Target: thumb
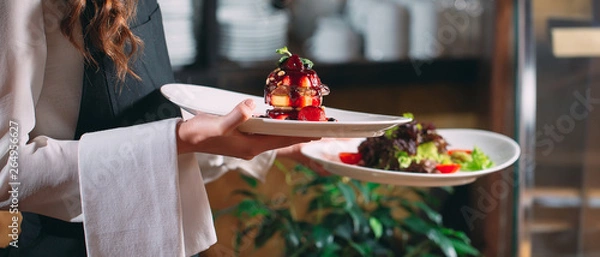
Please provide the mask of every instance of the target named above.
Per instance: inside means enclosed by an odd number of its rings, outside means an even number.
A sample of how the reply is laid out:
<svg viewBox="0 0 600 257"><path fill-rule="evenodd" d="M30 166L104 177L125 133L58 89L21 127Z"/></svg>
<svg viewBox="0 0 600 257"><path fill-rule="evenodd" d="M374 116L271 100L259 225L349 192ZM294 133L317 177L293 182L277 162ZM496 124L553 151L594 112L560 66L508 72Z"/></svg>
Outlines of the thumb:
<svg viewBox="0 0 600 257"><path fill-rule="evenodd" d="M252 117L252 112L255 107L255 102L251 99L247 99L237 105L231 112L224 116L223 115L223 120L222 124L224 131L224 133L228 133L236 128L247 120Z"/></svg>

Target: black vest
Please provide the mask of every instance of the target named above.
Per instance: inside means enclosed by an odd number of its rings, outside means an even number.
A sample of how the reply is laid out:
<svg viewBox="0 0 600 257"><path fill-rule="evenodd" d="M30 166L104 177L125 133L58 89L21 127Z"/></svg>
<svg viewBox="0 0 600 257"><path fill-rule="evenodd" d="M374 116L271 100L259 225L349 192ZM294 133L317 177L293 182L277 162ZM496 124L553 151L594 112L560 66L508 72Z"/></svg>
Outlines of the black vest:
<svg viewBox="0 0 600 257"><path fill-rule="evenodd" d="M79 139L84 133L144 123L174 117L181 117L180 109L162 96L159 89L162 85L174 82L173 72L170 64L165 41L161 14L156 0L139 0L136 18L132 21L131 28L134 34L141 38L144 43L143 49L139 54L137 59L131 63L134 71L142 80L138 80L128 75L124 82L118 80L115 74L115 65L108 57L98 51L88 41L84 42L97 62L97 66L86 64L82 92L79 117L76 132L75 139ZM82 223L71 223L32 213L23 213L24 219L22 223L18 249L10 247L6 249L0 249L0 256L20 256L33 257L42 256L75 257L86 256L83 227ZM93 12L93 3L88 0L88 7L82 20L83 28L89 23L89 18Z"/></svg>
<svg viewBox="0 0 600 257"><path fill-rule="evenodd" d="M142 80L138 80L128 75L123 83L115 77L115 65L110 59L93 48L87 41L85 45L90 47L93 56L98 62L98 67L86 65L79 116L75 138L78 139L83 133L148 122L168 118L180 116L179 108L164 98L160 93L159 89L162 85L174 82L173 74L167 51L160 10L155 0L140 0L136 19L134 19L131 28L134 34L141 38L144 43L143 50L140 54L138 59L132 63L133 70ZM84 26L87 21L83 19Z"/></svg>

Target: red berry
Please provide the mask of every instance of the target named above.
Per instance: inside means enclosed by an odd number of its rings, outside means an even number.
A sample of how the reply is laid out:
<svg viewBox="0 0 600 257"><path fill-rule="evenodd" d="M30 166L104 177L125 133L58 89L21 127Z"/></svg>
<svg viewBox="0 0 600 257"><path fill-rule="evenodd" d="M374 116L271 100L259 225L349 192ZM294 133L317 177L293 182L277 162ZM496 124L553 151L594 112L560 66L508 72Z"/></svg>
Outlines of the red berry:
<svg viewBox="0 0 600 257"><path fill-rule="evenodd" d="M323 109L318 107L312 106L306 106L301 109L298 113L298 117L297 118L298 120L313 121L324 121L328 120Z"/></svg>
<svg viewBox="0 0 600 257"><path fill-rule="evenodd" d="M294 70L299 71L303 69L304 67L302 62L299 56L295 54L293 54L286 60L285 64L285 68L288 70Z"/></svg>
<svg viewBox="0 0 600 257"><path fill-rule="evenodd" d="M290 86L291 84L291 80L289 76L286 76L281 80L282 84L283 85Z"/></svg>
<svg viewBox="0 0 600 257"><path fill-rule="evenodd" d="M302 76L299 80L299 84L298 86L302 88L311 88L311 81L308 76L304 75L306 76Z"/></svg>
<svg viewBox="0 0 600 257"><path fill-rule="evenodd" d="M357 164L362 160L362 156L360 153L356 152L357 153L351 152L340 152L339 155L340 160L344 163L353 165Z"/></svg>

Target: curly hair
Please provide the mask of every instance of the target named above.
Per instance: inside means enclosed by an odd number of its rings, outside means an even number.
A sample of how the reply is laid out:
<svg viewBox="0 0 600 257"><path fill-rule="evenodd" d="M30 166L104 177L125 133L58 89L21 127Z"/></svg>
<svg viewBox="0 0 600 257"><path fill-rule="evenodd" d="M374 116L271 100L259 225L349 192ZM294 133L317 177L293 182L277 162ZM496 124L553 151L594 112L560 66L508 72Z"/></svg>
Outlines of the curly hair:
<svg viewBox="0 0 600 257"><path fill-rule="evenodd" d="M81 44L77 39L80 34L75 29L83 16L87 4L92 3L94 12L89 23L83 30L83 36L89 39L92 45L108 56L114 62L118 79L124 81L127 74L137 79L141 79L130 67L130 61L139 49L143 47L143 43L141 39L132 33L128 25L131 19L135 16L137 0L93 0L89 1L83 0L65 0L67 3L67 12L61 23L61 31L69 40L83 55L86 61L91 64L98 65L98 61L93 58L88 48ZM126 46L129 46L129 51L126 50Z"/></svg>

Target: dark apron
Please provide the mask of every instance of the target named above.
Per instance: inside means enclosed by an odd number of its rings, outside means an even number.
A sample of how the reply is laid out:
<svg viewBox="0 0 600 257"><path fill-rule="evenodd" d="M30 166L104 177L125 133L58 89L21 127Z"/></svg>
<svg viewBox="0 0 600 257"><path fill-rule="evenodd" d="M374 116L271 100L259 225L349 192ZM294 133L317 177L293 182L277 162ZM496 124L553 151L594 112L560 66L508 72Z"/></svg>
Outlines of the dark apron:
<svg viewBox="0 0 600 257"><path fill-rule="evenodd" d="M84 133L149 122L164 119L181 116L179 108L172 104L161 95L159 89L163 84L175 82L170 64L165 41L161 14L156 0L140 0L137 12L137 17L133 20L132 31L144 41L143 51L139 57L133 64L133 69L141 80L128 76L124 82L119 82L114 73L114 63L107 57L97 51L86 41L86 46L90 48L94 58L99 62L99 67L86 65L85 70L79 116L76 132L75 139L79 139ZM32 213L23 213L22 230L19 240L19 248L0 249L0 256L47 257L77 257L86 256L83 223L71 223ZM82 21L84 26L89 23L88 16L94 10L87 8L86 17ZM88 0L88 7L93 7L92 3Z"/></svg>

